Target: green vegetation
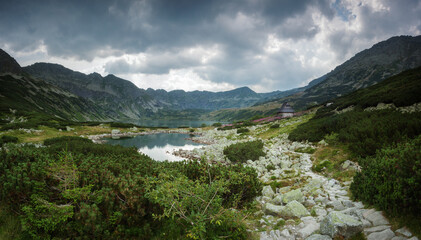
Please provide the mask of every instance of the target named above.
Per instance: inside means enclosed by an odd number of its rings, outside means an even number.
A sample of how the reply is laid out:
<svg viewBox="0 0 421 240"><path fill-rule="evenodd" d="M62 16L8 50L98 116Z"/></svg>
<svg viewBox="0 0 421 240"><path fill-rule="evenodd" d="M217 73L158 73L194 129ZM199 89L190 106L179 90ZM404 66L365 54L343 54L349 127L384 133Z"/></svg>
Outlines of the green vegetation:
<svg viewBox="0 0 421 240"><path fill-rule="evenodd" d="M245 128L240 128L238 129L237 130L237 134L246 133L250 132L249 129Z"/></svg>
<svg viewBox="0 0 421 240"><path fill-rule="evenodd" d="M301 125L291 132L289 139L295 141L299 141L308 140L314 142L322 140L327 134L338 133L337 137L339 141L348 145L351 152L358 156L367 156L374 155L377 150L388 144L392 144L397 142L405 136L412 138L421 134L421 112L404 114L394 110L369 111L355 110L344 113L321 117L317 114L313 119Z"/></svg>
<svg viewBox="0 0 421 240"><path fill-rule="evenodd" d="M248 235L241 210L249 205L261 190L262 187L255 170L238 165L226 166L207 164L203 161L177 162L157 162L144 155L138 153L135 148L126 148L117 146L93 144L90 140L76 137L64 137L45 140L45 148L9 145L0 152L0 206L8 206L6 210L0 209L0 220L9 223L0 227L0 237L10 231L16 224L21 231L13 234L22 239L30 238L41 239L63 238L150 239L213 239L222 237L229 239L247 239ZM12 213L12 219L7 219L3 212ZM15 219L19 219L20 223L16 223Z"/></svg>
<svg viewBox="0 0 421 240"><path fill-rule="evenodd" d="M308 148L300 147L302 148L298 148L293 151L303 153L313 154L313 153L317 150L311 147L306 147Z"/></svg>
<svg viewBox="0 0 421 240"><path fill-rule="evenodd" d="M130 123L115 122L111 122L110 125L110 127L115 128L130 128L135 127L139 128L140 126Z"/></svg>
<svg viewBox="0 0 421 240"><path fill-rule="evenodd" d="M255 141L243 142L233 144L224 148L223 152L226 157L231 161L237 163L243 163L247 161L248 160L257 160L260 156L264 156L266 155L263 151L263 143L260 139Z"/></svg>
<svg viewBox="0 0 421 240"><path fill-rule="evenodd" d="M395 215L412 215L421 219L421 135L419 137L396 144L396 146L390 146L382 149L375 156L360 160L363 170L354 177L354 181L350 187L355 197L385 210L390 214Z"/></svg>
<svg viewBox="0 0 421 240"><path fill-rule="evenodd" d="M273 124L269 127L274 129L279 128L280 124Z"/></svg>
<svg viewBox="0 0 421 240"><path fill-rule="evenodd" d="M13 136L6 135L2 135L0 138L0 146L1 148L4 144L9 143L16 143L18 142L18 138Z"/></svg>

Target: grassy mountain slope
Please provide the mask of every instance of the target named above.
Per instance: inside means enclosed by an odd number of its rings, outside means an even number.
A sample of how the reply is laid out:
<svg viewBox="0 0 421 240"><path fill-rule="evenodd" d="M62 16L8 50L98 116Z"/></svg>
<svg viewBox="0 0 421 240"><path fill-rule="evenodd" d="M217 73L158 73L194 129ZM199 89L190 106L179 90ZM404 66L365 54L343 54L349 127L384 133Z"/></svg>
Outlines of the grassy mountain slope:
<svg viewBox="0 0 421 240"><path fill-rule="evenodd" d="M29 77L10 74L2 74L0 77L0 83L2 87L0 90L0 115L7 115L10 113L10 109L17 110L17 113L24 116L36 113L43 115L48 115L67 120L83 121L96 120L110 120L104 112L106 110L100 109L91 102L47 83L43 81L34 79Z"/></svg>

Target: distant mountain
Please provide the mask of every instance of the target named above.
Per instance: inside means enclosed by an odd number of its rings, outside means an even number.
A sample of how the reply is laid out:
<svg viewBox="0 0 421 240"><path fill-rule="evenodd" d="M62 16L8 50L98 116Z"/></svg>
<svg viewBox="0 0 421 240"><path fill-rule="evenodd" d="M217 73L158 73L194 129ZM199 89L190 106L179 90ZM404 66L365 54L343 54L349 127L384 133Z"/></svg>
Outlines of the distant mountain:
<svg viewBox="0 0 421 240"><path fill-rule="evenodd" d="M257 104L253 107L227 110L222 110L210 113L203 117L209 119L230 121L250 118L254 115L263 115L274 114L283 102L288 102L297 110L302 110L308 107L316 105L346 94L356 90L368 87L384 80L405 70L421 66L421 36L412 37L410 36L398 36L375 44L372 48L364 50L356 55L327 74L310 82L307 86L288 96L283 96L277 99Z"/></svg>
<svg viewBox="0 0 421 240"><path fill-rule="evenodd" d="M138 88L131 82L117 77L113 75L103 77L97 73L93 73L88 75L68 69L58 64L44 63L37 63L23 68L25 72L37 78L42 79L50 83L81 97L91 100L100 106L114 111L119 114L115 117L119 119L132 119L153 118L159 116L171 117L172 114L179 115L176 111L194 110L199 112L217 110L227 108L235 108L251 106L260 101L265 101L279 96L282 92L278 91L267 93L257 93L247 87L238 88L230 91L220 92L198 91L187 92L182 90L167 91L160 89L157 90L151 89L146 90Z"/></svg>
<svg viewBox="0 0 421 240"><path fill-rule="evenodd" d="M18 63L9 55L2 50L0 52L0 115L7 115L12 110L17 110L18 114L22 115L36 112L64 119L80 121L99 120L104 121L111 120L104 109L98 107L94 103L48 83L44 81L35 79L25 74Z"/></svg>

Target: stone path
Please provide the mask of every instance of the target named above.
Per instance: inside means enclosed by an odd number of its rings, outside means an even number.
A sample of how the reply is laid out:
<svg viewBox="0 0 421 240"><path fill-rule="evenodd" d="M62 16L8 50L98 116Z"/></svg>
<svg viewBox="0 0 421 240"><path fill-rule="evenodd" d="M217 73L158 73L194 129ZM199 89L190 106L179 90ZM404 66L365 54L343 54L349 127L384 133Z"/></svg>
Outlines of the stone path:
<svg viewBox="0 0 421 240"><path fill-rule="evenodd" d="M348 196L350 182L341 183L337 181L312 172L312 162L309 154L294 151L299 148L316 147L305 143L291 142L287 139L287 135L282 135L277 138L265 142L266 157L261 157L256 161L249 160L245 165L252 167L256 170L260 179L267 184L273 181L296 181L292 186L281 187L274 190L269 186L263 187L262 196L256 198L262 209L254 214L259 219L255 229L250 230L259 234L261 240L295 240L304 239L313 240L332 239L338 236L349 237L361 232L370 240L378 239L391 240L418 240L405 227L392 232L389 221L383 216L382 212L371 209L366 209L362 203L352 201ZM212 130L203 133L199 140L214 143L203 148L194 150L186 155L195 156L205 156L208 160L224 162L223 148L233 143L246 140L255 140L249 136L245 140L235 138L235 130L221 131ZM250 131L258 131L257 127L250 127Z"/></svg>

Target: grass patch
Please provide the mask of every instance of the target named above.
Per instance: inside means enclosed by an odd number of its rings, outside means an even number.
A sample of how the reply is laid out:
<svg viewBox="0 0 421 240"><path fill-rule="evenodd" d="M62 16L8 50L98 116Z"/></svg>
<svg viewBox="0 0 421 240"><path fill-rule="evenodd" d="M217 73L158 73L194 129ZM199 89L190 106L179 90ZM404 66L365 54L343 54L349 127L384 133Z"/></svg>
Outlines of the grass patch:
<svg viewBox="0 0 421 240"><path fill-rule="evenodd" d="M302 147L295 149L295 152L304 153L312 154L317 150L311 147L309 147L303 148L305 147Z"/></svg>
<svg viewBox="0 0 421 240"><path fill-rule="evenodd" d="M343 145L330 145L326 146L320 147L316 149L312 157L313 161L313 165L312 170L316 172L322 173L324 175L328 177L334 178L341 181L349 181L355 174L355 170L346 170L342 169L342 163L350 159L349 150Z"/></svg>
<svg viewBox="0 0 421 240"><path fill-rule="evenodd" d="M302 116L290 118L281 120L277 123L270 126L278 125L278 127L276 128L268 127L268 125L265 125L265 128L267 128L267 130L257 135L257 137L264 139L270 139L278 136L285 133L289 134L291 132L299 125L304 123L310 120L314 115L314 113L310 114L307 114Z"/></svg>
<svg viewBox="0 0 421 240"><path fill-rule="evenodd" d="M8 240L21 239L21 225L18 217L12 212L4 205L0 203L0 239L4 240Z"/></svg>

